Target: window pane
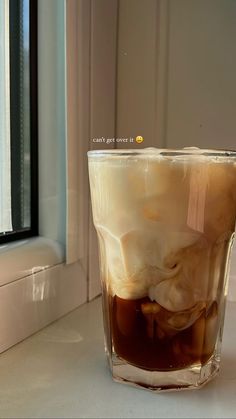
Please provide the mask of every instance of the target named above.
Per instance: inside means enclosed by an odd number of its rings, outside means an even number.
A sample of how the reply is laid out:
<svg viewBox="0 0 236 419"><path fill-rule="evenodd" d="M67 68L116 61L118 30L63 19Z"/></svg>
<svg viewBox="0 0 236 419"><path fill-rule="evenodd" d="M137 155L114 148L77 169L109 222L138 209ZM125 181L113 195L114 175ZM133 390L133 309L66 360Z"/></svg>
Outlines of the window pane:
<svg viewBox="0 0 236 419"><path fill-rule="evenodd" d="M12 187L12 223L14 231L30 228L30 92L29 88L30 84L29 67L29 0L10 0L10 76L11 108L11 165Z"/></svg>
<svg viewBox="0 0 236 419"><path fill-rule="evenodd" d="M32 185L37 186L37 175L36 171L37 161L37 148L35 144L37 135L36 122L37 118L35 110L38 106L34 106L34 114L32 103L36 103L36 97L32 98L37 92L36 83L36 76L31 69L34 68L36 74L37 40L37 0L0 0L0 93L1 97L0 104L0 243L6 237L12 237L22 233L29 235L37 234L37 215L36 200L37 192L34 187L32 196ZM35 217L32 217L32 204L35 208ZM33 131L35 139L32 138ZM35 23L31 24L33 19Z"/></svg>
<svg viewBox="0 0 236 419"><path fill-rule="evenodd" d="M23 67L23 93L23 116L24 138L23 144L24 152L24 159L22 163L23 169L23 194L24 198L23 209L23 224L22 222L24 228L30 226L30 77L29 70L30 66L29 57L29 0L24 0L23 3L23 60L24 58Z"/></svg>
<svg viewBox="0 0 236 419"><path fill-rule="evenodd" d="M0 5L0 233L4 231L12 231L11 208L11 171L10 148L10 95L9 52L9 5L7 1L1 0Z"/></svg>

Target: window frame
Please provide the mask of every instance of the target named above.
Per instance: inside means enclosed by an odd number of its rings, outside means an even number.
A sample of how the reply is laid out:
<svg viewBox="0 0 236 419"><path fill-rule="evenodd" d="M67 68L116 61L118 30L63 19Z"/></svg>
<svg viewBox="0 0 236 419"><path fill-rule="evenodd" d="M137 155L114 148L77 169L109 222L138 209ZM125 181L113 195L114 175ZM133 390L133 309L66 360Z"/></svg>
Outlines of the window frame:
<svg viewBox="0 0 236 419"><path fill-rule="evenodd" d="M38 0L29 0L29 62L30 106L30 227L18 231L14 231L0 234L0 245L17 240L21 240L32 237L38 236L38 225L39 221L38 208ZM17 155L16 157L17 148L14 139L14 123L12 115L12 109L15 105L14 100L14 93L11 81L10 82L10 121L11 143L11 166L12 168L16 166ZM10 38L10 80L14 79L12 74L16 71L12 58L13 51L12 46L13 31L10 29L13 27L13 23L10 12L9 16ZM12 176L11 184L12 204L12 209L17 203L16 195L14 192L14 181ZM11 0L9 0L10 9L13 5L11 5ZM14 210L12 210L13 218L14 216Z"/></svg>
<svg viewBox="0 0 236 419"><path fill-rule="evenodd" d="M0 245L0 327L0 353L87 301L88 295L87 262L87 230L88 184L86 172L87 164L86 152L88 143L83 140L88 137L89 121L89 104L87 90L83 84L84 77L89 84L89 61L83 59L85 52L84 45L90 33L90 1L81 4L74 0L67 2L63 0L41 0L38 4L38 133L39 220L39 236ZM68 79L75 76L74 85L83 86L83 92L79 93L83 125L77 124L78 116L67 112L67 108L72 106L78 92L73 89L73 96L69 93ZM68 56L78 58L79 71L71 74L69 69L74 68ZM71 25L71 19L78 7L77 20L83 24ZM70 155L70 164L67 163Z"/></svg>
<svg viewBox="0 0 236 419"><path fill-rule="evenodd" d="M38 141L39 167L39 236L10 243L0 246L0 331L0 352L7 349L100 293L98 270L93 277L92 258L88 262L88 256L97 247L95 235L91 233L92 226L89 197L87 165L87 151L91 146L90 140L93 130L104 129L114 106L114 92L104 80L104 93L108 100L106 107L107 115L100 126L100 115L95 110L97 97L96 88L100 82L103 72L96 72L96 65L101 62L96 44L103 48L110 57L111 66L115 68L115 56L113 48L107 41L110 26L114 29L110 17L111 13L117 14L117 3L112 1L107 9L107 0L103 1L100 9L90 0L83 2L76 0L39 0L38 5ZM97 264L97 253L93 257ZM103 18L99 18L101 9ZM103 19L110 24L103 24ZM107 69L106 62L102 65ZM91 75L90 67L94 69ZM104 34L103 27L107 27Z"/></svg>

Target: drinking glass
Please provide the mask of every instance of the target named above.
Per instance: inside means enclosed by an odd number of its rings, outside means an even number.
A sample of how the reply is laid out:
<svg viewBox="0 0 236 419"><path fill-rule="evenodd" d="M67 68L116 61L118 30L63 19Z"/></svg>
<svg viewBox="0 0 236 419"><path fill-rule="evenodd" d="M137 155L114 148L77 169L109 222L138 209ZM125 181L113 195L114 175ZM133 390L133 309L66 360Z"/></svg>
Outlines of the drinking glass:
<svg viewBox="0 0 236 419"><path fill-rule="evenodd" d="M148 148L139 150L101 150L88 152L90 185L94 225L98 236L100 259L100 271L102 288L105 342L105 349L114 380L147 388L156 391L201 387L218 373L219 367L230 257L234 234L236 214L236 151L204 150L193 148L178 150Z"/></svg>

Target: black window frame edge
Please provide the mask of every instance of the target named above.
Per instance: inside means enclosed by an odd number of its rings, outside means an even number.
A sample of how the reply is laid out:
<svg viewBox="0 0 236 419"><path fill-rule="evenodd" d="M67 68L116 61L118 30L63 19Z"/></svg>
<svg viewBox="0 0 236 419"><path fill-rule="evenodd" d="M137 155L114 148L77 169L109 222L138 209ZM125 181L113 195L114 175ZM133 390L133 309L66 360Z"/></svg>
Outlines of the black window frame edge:
<svg viewBox="0 0 236 419"><path fill-rule="evenodd" d="M29 56L30 64L29 68L30 78L30 221L30 228L25 230L8 232L0 235L0 245L17 240L21 240L32 237L38 236L38 217L39 219L38 210L38 0L29 0ZM11 130L12 128L12 121L10 116L11 124Z"/></svg>

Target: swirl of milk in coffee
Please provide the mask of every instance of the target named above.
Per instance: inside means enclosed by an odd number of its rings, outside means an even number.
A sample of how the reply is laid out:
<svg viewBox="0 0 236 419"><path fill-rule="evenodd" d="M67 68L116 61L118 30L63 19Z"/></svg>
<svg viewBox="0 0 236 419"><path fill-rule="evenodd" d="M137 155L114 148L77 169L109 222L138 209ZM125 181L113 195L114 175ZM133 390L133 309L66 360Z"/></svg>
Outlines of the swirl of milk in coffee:
<svg viewBox="0 0 236 419"><path fill-rule="evenodd" d="M191 309L199 301L215 300L221 275L222 252L226 252L227 243L234 230L234 222L236 207L236 169L234 163L230 164L227 160L199 155L174 157L164 157L154 153L152 157L143 155L124 157L116 156L111 160L104 158L90 163L90 180L97 183L92 193L94 222L99 236L102 263L105 277L112 295L116 295L124 299L136 299L148 296L150 300L155 301L167 310L175 312Z"/></svg>

